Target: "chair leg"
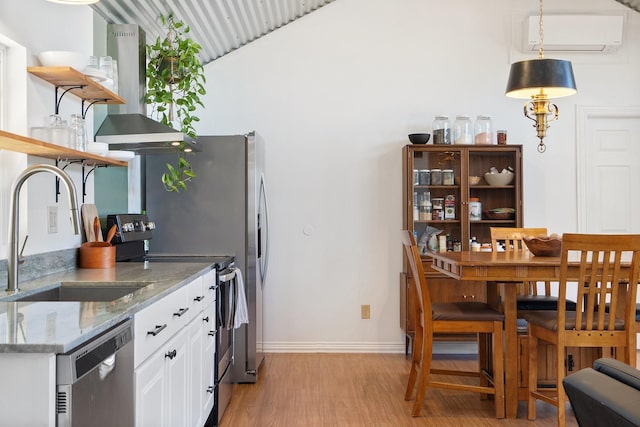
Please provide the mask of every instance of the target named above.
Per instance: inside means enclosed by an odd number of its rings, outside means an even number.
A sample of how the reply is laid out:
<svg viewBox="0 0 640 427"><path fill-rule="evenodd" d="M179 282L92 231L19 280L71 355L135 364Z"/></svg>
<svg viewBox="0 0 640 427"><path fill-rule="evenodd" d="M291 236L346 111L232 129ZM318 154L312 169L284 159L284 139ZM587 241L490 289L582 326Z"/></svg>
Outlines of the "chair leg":
<svg viewBox="0 0 640 427"><path fill-rule="evenodd" d="M478 368L480 376L480 386L486 387L489 383L485 376L481 374L485 370L488 372L492 372L492 368L490 363L491 357L491 348L489 344L489 340L491 337L491 335L485 333L481 333L477 335L478 345ZM485 400L490 396L487 394L481 394L481 399Z"/></svg>
<svg viewBox="0 0 640 427"><path fill-rule="evenodd" d="M411 367L405 393L405 400L410 400L413 394L416 382L417 377L420 371L420 366L422 357L423 345L423 340L422 331L416 330L415 336L413 340L412 350Z"/></svg>
<svg viewBox="0 0 640 427"><path fill-rule="evenodd" d="M558 427L565 427L566 419L566 398L562 382L565 375L565 368L564 364L565 356L565 348L557 345L556 350L556 378L557 400L557 422Z"/></svg>
<svg viewBox="0 0 640 427"><path fill-rule="evenodd" d="M494 330L492 336L493 375L495 391L494 401L496 413L496 418L505 418L505 389L504 366L504 357L503 348L504 344L503 337L503 322L494 322Z"/></svg>
<svg viewBox="0 0 640 427"><path fill-rule="evenodd" d="M538 380L537 375L537 338L533 336L529 332L528 339L528 346L529 360L528 367L529 371L528 382L528 388L529 392L527 402L527 418L530 420L536 420L536 399L532 393L537 391L537 384Z"/></svg>
<svg viewBox="0 0 640 427"><path fill-rule="evenodd" d="M424 340L423 345L421 366L417 388L416 399L412 411L412 416L415 417L419 416L421 411L424 399L429 382L430 376L432 357L432 343L430 337L426 336Z"/></svg>

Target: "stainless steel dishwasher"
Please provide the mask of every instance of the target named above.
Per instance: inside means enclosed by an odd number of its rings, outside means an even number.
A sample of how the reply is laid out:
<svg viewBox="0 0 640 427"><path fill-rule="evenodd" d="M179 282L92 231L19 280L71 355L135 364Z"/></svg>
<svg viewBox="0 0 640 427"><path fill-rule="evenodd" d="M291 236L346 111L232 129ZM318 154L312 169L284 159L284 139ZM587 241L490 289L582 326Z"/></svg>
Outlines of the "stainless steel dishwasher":
<svg viewBox="0 0 640 427"><path fill-rule="evenodd" d="M131 320L127 320L90 341L79 346L67 353L57 355L56 401L57 427L77 426L108 427L134 425L134 386L133 382L134 364Z"/></svg>

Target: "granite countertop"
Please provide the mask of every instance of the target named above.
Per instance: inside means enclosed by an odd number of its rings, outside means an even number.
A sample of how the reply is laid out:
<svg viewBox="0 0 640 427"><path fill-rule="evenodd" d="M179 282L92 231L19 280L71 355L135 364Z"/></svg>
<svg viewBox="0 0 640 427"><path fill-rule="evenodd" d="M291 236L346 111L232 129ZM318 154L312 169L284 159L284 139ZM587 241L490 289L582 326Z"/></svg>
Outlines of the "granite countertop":
<svg viewBox="0 0 640 427"><path fill-rule="evenodd" d="M133 314L200 276L212 269L212 264L205 262L154 263L136 262L116 263L116 267L108 269L74 269L41 277L30 281L20 282L20 295L31 294L44 289L56 287L60 282L139 282L147 285L131 294L110 302L7 302L6 299L15 298L16 294L5 290L0 291L0 353L64 353L100 334L124 320L132 318Z"/></svg>

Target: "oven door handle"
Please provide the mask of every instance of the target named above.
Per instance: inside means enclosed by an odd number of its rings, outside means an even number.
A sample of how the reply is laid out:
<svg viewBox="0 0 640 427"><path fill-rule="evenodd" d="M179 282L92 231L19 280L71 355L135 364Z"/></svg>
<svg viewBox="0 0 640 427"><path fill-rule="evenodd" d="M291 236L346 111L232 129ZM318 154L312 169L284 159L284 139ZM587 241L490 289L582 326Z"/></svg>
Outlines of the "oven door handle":
<svg viewBox="0 0 640 427"><path fill-rule="evenodd" d="M219 282L222 283L230 282L232 280L236 277L236 273L235 269L233 270L228 270L228 273L225 274L221 274L219 277Z"/></svg>

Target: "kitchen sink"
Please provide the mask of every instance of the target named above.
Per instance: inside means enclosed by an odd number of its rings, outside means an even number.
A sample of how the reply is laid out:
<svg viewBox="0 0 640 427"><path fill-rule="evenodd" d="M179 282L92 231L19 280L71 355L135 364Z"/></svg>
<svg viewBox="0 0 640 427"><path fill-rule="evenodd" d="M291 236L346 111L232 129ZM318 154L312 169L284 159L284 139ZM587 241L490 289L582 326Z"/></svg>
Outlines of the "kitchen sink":
<svg viewBox="0 0 640 427"><path fill-rule="evenodd" d="M29 293L23 292L19 294L4 298L3 301L28 301L35 302L58 301L112 301L137 291L151 284L152 282L61 282L58 286L33 293Z"/></svg>

